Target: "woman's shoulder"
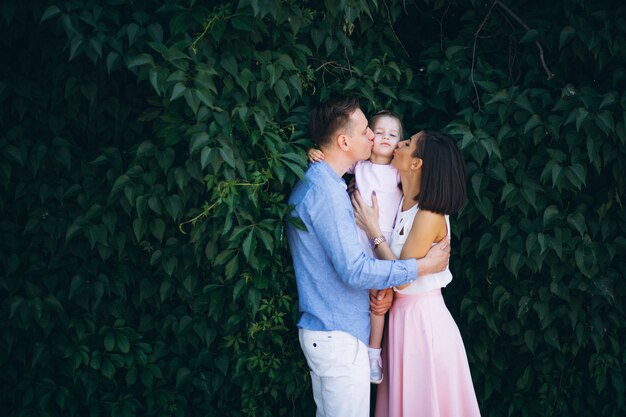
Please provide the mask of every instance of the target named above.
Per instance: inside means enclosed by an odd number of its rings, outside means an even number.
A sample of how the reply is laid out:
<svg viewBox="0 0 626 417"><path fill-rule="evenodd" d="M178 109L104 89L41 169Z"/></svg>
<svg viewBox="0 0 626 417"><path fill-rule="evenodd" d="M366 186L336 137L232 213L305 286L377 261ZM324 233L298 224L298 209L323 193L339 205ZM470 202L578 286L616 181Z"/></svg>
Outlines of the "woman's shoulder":
<svg viewBox="0 0 626 417"><path fill-rule="evenodd" d="M437 224L445 223L445 215L428 210L422 209L418 209L415 215L415 222L417 223L418 221L422 223Z"/></svg>
<svg viewBox="0 0 626 417"><path fill-rule="evenodd" d="M431 233L437 236L437 238L444 237L447 233L448 225L447 227L446 215L434 212L429 210L419 209L415 215L414 224L415 229L420 230L430 230Z"/></svg>

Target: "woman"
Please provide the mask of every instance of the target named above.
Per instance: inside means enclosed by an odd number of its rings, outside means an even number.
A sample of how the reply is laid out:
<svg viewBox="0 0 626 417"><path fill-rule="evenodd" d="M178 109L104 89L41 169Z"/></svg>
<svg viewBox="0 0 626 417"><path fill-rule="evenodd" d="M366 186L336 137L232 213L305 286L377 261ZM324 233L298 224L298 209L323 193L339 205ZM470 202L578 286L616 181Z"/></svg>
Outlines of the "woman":
<svg viewBox="0 0 626 417"><path fill-rule="evenodd" d="M441 273L421 276L413 283L394 288L396 292L385 339L383 366L388 375L377 390L376 417L445 417L472 417L480 415L464 347L459 331L442 298L441 291L452 279L451 272L447 269ZM381 242L374 251L379 259L423 258L431 246L450 235L449 215L457 212L465 203L465 165L461 154L455 143L449 136L433 131L423 131L398 144L392 164L400 173L403 195L390 242ZM371 208L365 204L359 193L355 192L352 197L357 223L373 240L382 235L377 222L377 201L373 195Z"/></svg>

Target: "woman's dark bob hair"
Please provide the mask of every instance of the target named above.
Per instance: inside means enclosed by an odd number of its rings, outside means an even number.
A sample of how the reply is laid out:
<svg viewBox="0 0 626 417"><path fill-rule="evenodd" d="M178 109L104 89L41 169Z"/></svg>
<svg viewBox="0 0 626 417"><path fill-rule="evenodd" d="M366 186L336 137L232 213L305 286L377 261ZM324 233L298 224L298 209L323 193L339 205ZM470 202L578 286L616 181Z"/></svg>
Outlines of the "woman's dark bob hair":
<svg viewBox="0 0 626 417"><path fill-rule="evenodd" d="M454 140L449 136L441 132L430 130L424 130L416 144L416 148L412 155L422 159L421 182L420 193L415 197L420 209L427 210L441 214L455 214L462 208L466 201L466 169L463 157Z"/></svg>

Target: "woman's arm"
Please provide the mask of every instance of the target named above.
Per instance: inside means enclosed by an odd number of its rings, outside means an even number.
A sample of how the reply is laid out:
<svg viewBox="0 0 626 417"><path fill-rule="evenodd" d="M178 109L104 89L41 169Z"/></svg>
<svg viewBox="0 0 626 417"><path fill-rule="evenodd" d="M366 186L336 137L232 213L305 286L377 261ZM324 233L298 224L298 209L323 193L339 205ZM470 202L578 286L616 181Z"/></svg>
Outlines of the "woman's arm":
<svg viewBox="0 0 626 417"><path fill-rule="evenodd" d="M447 236L447 227L444 215L425 210L419 210L416 214L412 227L404 244L400 255L400 259L405 259L414 258L419 259L425 257L432 247L433 243L437 243ZM399 289L405 288L407 285L398 286Z"/></svg>
<svg viewBox="0 0 626 417"><path fill-rule="evenodd" d="M417 214L401 253L400 259L415 258L421 260L418 264L420 276L442 271L446 266L449 253L445 216L420 209ZM357 225L364 230L370 239L382 235L378 222L378 206L375 194L372 195L372 207L365 204L359 192L355 191L351 196ZM378 259L394 260L398 259L391 250L387 242L383 242L373 250ZM438 246L432 247L433 242L439 242ZM440 258L445 258L445 262L440 262Z"/></svg>

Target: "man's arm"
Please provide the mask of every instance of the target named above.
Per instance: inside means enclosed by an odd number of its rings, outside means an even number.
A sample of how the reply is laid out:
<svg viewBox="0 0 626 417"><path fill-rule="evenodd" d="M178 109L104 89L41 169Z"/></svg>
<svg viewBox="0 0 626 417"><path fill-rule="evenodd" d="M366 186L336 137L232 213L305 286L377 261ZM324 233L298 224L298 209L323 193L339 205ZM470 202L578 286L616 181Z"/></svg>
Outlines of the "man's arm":
<svg viewBox="0 0 626 417"><path fill-rule="evenodd" d="M363 228L369 237L374 237L382 235L378 222L378 206L376 194L372 195L372 206L367 205L358 191L351 194L351 202L355 212L355 220L358 225ZM445 269L448 263L450 252L450 240L448 236L430 248L425 256L419 259L418 264L418 276L426 275L442 271ZM398 259L391 250L388 242L382 242L373 250L378 259L393 260ZM412 229L412 236L415 232Z"/></svg>
<svg viewBox="0 0 626 417"><path fill-rule="evenodd" d="M349 286L366 289L375 288L381 289L409 283L418 278L418 266L416 260L388 261L379 260L367 257L362 251L358 238L353 212L347 194L342 194L336 190L327 191L317 188L308 194L305 203L312 222L308 231L315 234L337 273Z"/></svg>

